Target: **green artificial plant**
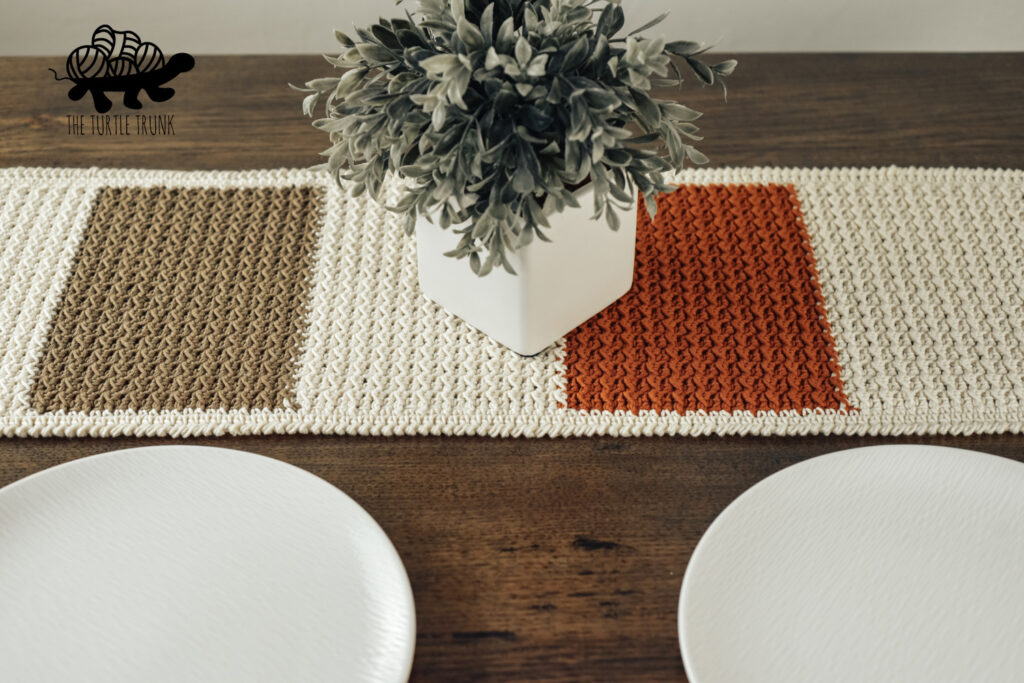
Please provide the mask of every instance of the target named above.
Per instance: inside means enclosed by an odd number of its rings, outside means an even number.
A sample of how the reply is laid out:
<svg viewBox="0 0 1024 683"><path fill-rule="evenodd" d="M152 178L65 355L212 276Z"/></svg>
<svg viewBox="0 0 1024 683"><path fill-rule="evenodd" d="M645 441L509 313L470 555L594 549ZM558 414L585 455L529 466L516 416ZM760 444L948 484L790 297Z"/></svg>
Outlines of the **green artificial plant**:
<svg viewBox="0 0 1024 683"><path fill-rule="evenodd" d="M499 265L513 273L506 255L536 238L548 241L545 202L555 211L579 206L573 191L586 182L593 183L595 218L604 215L612 230L619 228L612 204L628 207L640 192L653 216L657 193L671 190L663 175L688 160L700 164L708 159L688 142L701 139L694 121L702 114L673 100L653 97L652 86L679 86L684 78L672 57L677 55L702 84L711 85L733 72L735 60L709 65L700 59L707 47L693 42L647 38L640 35L666 18L662 15L624 36L625 16L618 0L419 0L413 12L356 31L356 39L335 31L344 52L326 61L346 71L340 76L306 82L303 111L311 116L322 101L327 113L313 124L330 135L326 167L339 180L349 181L354 195L366 193L380 201L389 170L405 179L399 197L388 209L404 214L411 233L420 214L433 218L445 229L453 225L462 237L450 256L468 259L473 271L483 276Z"/></svg>

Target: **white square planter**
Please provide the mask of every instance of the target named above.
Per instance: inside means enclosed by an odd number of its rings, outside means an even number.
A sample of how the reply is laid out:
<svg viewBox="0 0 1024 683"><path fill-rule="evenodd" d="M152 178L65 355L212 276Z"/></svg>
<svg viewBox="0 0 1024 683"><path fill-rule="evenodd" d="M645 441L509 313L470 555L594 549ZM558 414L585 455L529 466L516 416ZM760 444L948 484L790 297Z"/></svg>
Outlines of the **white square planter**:
<svg viewBox="0 0 1024 683"><path fill-rule="evenodd" d="M604 217L593 221L592 189L588 186L577 193L580 207L549 215L550 229L544 230L553 242L535 241L510 255L510 262L519 275L513 276L499 266L482 279L472 272L465 260L456 260L442 255L456 247L459 236L420 216L416 229L420 288L426 297L507 347L524 356L535 355L624 295L632 285L635 256L636 208L618 212L622 227L616 232L609 228Z"/></svg>

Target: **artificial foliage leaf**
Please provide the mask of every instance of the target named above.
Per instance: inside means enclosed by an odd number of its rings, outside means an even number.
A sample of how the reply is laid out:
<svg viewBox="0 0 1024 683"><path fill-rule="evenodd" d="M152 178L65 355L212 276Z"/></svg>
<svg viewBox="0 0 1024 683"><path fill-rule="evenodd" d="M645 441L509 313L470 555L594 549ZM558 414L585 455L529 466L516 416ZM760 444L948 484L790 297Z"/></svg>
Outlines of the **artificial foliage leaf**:
<svg viewBox="0 0 1024 683"><path fill-rule="evenodd" d="M334 34L336 39L339 43L345 47L354 47L354 42L346 34L338 30L334 30Z"/></svg>
<svg viewBox="0 0 1024 683"><path fill-rule="evenodd" d="M698 76L703 83L707 85L712 85L715 80L715 75L713 70L706 64L692 57L688 57L686 61L690 67Z"/></svg>
<svg viewBox="0 0 1024 683"><path fill-rule="evenodd" d="M653 27L665 20L670 13L665 12L632 31L631 31L629 35L636 35Z"/></svg>
<svg viewBox="0 0 1024 683"><path fill-rule="evenodd" d="M683 40L668 42L665 47L666 51L672 54L680 56L689 56L698 54L704 50L704 46L695 42Z"/></svg>
<svg viewBox="0 0 1024 683"><path fill-rule="evenodd" d="M465 46L470 51L477 50L484 46L484 39L482 31L464 18L460 18L457 25L457 34Z"/></svg>
<svg viewBox="0 0 1024 683"><path fill-rule="evenodd" d="M712 69L719 78L723 78L731 75L738 64L738 61L734 59L730 59L717 64L712 67Z"/></svg>

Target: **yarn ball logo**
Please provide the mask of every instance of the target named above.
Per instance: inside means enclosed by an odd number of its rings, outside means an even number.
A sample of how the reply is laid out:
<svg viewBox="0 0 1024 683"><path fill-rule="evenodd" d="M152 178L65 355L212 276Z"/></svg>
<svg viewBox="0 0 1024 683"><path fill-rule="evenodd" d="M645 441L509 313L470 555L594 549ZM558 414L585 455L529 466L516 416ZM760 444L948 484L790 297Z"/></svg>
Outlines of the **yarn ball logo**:
<svg viewBox="0 0 1024 683"><path fill-rule="evenodd" d="M134 31L117 31L104 23L93 32L91 44L78 47L69 54L66 61L66 75L62 77L51 67L55 80L70 80L75 84L68 92L69 99L76 101L91 93L96 111L104 114L113 106L106 93L123 92L123 105L131 109L142 109L139 94L144 91L152 102L165 102L175 94L174 88L162 87L182 73L191 70L195 64L194 58L188 53L177 53L166 59L160 48L152 42L142 42Z"/></svg>

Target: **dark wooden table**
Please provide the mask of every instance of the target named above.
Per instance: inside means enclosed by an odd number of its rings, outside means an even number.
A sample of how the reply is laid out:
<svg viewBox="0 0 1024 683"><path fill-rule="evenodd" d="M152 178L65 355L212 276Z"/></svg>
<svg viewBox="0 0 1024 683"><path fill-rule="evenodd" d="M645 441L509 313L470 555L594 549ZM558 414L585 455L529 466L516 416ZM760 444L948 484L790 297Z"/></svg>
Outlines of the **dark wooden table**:
<svg viewBox="0 0 1024 683"><path fill-rule="evenodd" d="M413 676L414 681L515 680L573 681L685 680L675 631L678 590L691 551L714 517L743 490L783 467L829 451L880 443L919 442L971 448L1024 460L1024 436L961 437L863 438L840 437L509 440L470 438L249 437L196 439L189 441L262 453L301 466L347 491L382 524L403 557L415 592L419 632ZM888 165L1022 167L1024 155L1024 55L805 55L742 55L725 105L718 90L684 89L686 103L705 111L703 148L717 165L831 166ZM0 58L0 164L208 169L299 167L316 163L325 140L299 113L300 96L285 87L332 71L319 57L230 57L198 57L196 69L173 82L179 93L165 105L147 105L142 114L174 113L175 136L68 136L66 115L91 113L89 104L66 99L67 85L54 83L47 67L61 68L63 58ZM0 486L71 459L114 449L173 442L168 439L0 439ZM116 103L111 113L131 113Z"/></svg>

